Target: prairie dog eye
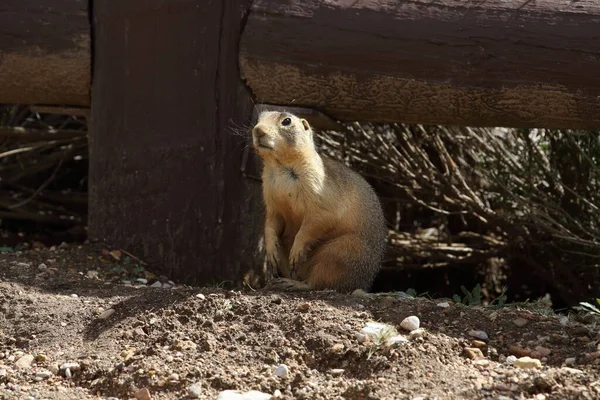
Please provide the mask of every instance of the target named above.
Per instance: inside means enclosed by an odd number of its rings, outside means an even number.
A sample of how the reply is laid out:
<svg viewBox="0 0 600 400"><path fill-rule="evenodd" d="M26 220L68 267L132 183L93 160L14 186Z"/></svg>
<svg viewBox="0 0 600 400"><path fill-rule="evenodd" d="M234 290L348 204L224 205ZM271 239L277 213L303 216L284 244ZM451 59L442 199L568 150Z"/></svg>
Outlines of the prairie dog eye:
<svg viewBox="0 0 600 400"><path fill-rule="evenodd" d="M288 126L290 125L292 121L291 122L291 118L287 117L286 118L282 120L281 124L284 126Z"/></svg>

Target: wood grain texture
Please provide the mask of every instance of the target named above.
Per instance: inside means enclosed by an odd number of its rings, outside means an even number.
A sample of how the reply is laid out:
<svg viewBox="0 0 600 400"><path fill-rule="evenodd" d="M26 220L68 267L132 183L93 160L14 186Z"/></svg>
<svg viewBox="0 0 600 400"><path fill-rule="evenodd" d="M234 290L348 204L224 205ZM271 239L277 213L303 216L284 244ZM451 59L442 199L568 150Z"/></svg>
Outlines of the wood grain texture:
<svg viewBox="0 0 600 400"><path fill-rule="evenodd" d="M89 105L91 68L90 29L88 10L88 0L3 0L0 5L0 103L80 105Z"/></svg>
<svg viewBox="0 0 600 400"><path fill-rule="evenodd" d="M249 123L252 113L252 102L241 80L237 62L239 37L243 19L248 7L247 1L145 0L96 0L94 4L95 50L94 80L92 95L92 127L90 137L90 235L127 250L145 259L169 276L191 283L216 284L225 281L256 283L264 271L259 242L262 237L263 223L260 183L243 179L241 171L242 155L246 138L234 135L233 129Z"/></svg>
<svg viewBox="0 0 600 400"><path fill-rule="evenodd" d="M600 128L600 3L591 0L570 2L556 0L492 2L448 0L419 0L403 1L381 0L307 0L258 0L254 4L242 36L240 62L243 77L259 102L315 108L342 120L495 126L574 128Z"/></svg>

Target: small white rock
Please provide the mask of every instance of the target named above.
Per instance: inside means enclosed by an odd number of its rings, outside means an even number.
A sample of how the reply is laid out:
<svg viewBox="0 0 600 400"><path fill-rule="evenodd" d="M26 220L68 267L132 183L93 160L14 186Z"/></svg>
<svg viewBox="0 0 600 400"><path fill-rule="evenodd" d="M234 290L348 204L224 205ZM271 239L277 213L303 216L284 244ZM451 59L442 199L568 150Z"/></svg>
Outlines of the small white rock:
<svg viewBox="0 0 600 400"><path fill-rule="evenodd" d="M488 340L488 336L486 332L479 330L470 330L468 333L469 336L474 337L481 340Z"/></svg>
<svg viewBox="0 0 600 400"><path fill-rule="evenodd" d="M35 376L40 379L42 380L47 379L53 376L52 372L45 370L43 371L37 372Z"/></svg>
<svg viewBox="0 0 600 400"><path fill-rule="evenodd" d="M284 364L280 364L279 366L275 368L274 373L277 377L282 378L286 378L289 374L289 368Z"/></svg>
<svg viewBox="0 0 600 400"><path fill-rule="evenodd" d="M582 374L585 372L579 369L567 367L563 367L559 370L569 373L574 374Z"/></svg>
<svg viewBox="0 0 600 400"><path fill-rule="evenodd" d="M490 364L489 360L485 359L480 359L476 360L473 360L472 364L479 366L488 366Z"/></svg>
<svg viewBox="0 0 600 400"><path fill-rule="evenodd" d="M189 386L187 389L188 394L190 398L199 398L202 394L202 387L200 381Z"/></svg>
<svg viewBox="0 0 600 400"><path fill-rule="evenodd" d="M416 316L410 316L406 318L401 322L400 326L404 329L410 332L419 329L420 323L420 319Z"/></svg>
<svg viewBox="0 0 600 400"><path fill-rule="evenodd" d="M44 271L48 269L47 265L43 263L39 264L38 268L40 271Z"/></svg>
<svg viewBox="0 0 600 400"><path fill-rule="evenodd" d="M196 296L197 298L201 300L205 300L205 295L201 293L198 293Z"/></svg>
<svg viewBox="0 0 600 400"><path fill-rule="evenodd" d="M68 369L72 371L72 372L76 372L80 370L81 369L80 364L73 362L67 362L69 363L64 363L60 366L60 370L66 370Z"/></svg>
<svg viewBox="0 0 600 400"><path fill-rule="evenodd" d="M225 390L221 392L217 396L216 400L243 400L244 398L242 392L234 390Z"/></svg>
<svg viewBox="0 0 600 400"><path fill-rule="evenodd" d="M425 334L425 330L423 328L419 328L410 332L409 337L412 340L421 337Z"/></svg>
<svg viewBox="0 0 600 400"><path fill-rule="evenodd" d="M269 394L254 390L243 393L242 398L244 400L271 400L272 396Z"/></svg>
<svg viewBox="0 0 600 400"><path fill-rule="evenodd" d="M519 358L514 362L514 364L513 365L519 368L526 369L537 368L541 368L542 366L541 361L527 356Z"/></svg>
<svg viewBox="0 0 600 400"><path fill-rule="evenodd" d="M141 284L146 285L148 281L146 280L148 279L141 278L137 278L136 281L137 282Z"/></svg>
<svg viewBox="0 0 600 400"><path fill-rule="evenodd" d="M26 354L21 357L15 362L15 366L18 368L27 368L31 366L34 360L34 356L30 354Z"/></svg>
<svg viewBox="0 0 600 400"><path fill-rule="evenodd" d="M559 318L559 323L563 326L567 326L569 321L569 320L568 316L563 316Z"/></svg>
<svg viewBox="0 0 600 400"><path fill-rule="evenodd" d="M251 391L243 393L239 391L235 390L226 390L221 392L220 392L216 399L217 400L269 400L273 397L269 394L264 393L257 391Z"/></svg>
<svg viewBox="0 0 600 400"><path fill-rule="evenodd" d="M506 357L505 364L509 365L513 365L517 359L517 357L513 355L509 355L511 356Z"/></svg>
<svg viewBox="0 0 600 400"><path fill-rule="evenodd" d="M86 275L86 277L93 279L93 278L97 278L99 275L98 271L93 270L89 270L85 275Z"/></svg>
<svg viewBox="0 0 600 400"><path fill-rule="evenodd" d="M447 308L451 305L447 302L440 302L442 303L438 303L437 306L443 308Z"/></svg>
<svg viewBox="0 0 600 400"><path fill-rule="evenodd" d="M273 393L273 398L278 399L282 397L282 394L280 390L278 389L276 389Z"/></svg>
<svg viewBox="0 0 600 400"><path fill-rule="evenodd" d="M162 283L159 281L154 282L152 285L149 286L152 288L160 288L162 287Z"/></svg>
<svg viewBox="0 0 600 400"><path fill-rule="evenodd" d="M574 357L570 357L565 359L565 364L568 365L574 365L576 362L576 358Z"/></svg>
<svg viewBox="0 0 600 400"><path fill-rule="evenodd" d="M334 376L342 376L345 371L346 370L339 368L335 368L337 369L332 369L330 370L330 374Z"/></svg>

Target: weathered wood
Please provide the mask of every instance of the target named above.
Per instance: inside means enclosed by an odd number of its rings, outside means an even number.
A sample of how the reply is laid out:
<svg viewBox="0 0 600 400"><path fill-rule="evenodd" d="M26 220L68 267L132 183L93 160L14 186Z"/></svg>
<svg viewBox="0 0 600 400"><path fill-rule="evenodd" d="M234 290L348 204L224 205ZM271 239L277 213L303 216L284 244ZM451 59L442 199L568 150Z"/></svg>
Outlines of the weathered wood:
<svg viewBox="0 0 600 400"><path fill-rule="evenodd" d="M263 271L264 258L259 250L263 224L263 208L260 195L260 183L243 178L241 170L242 155L247 138L235 134L236 129L249 124L253 108L249 94L241 80L237 62L240 31L249 1L214 1L180 0L172 3L159 0L94 0L94 74L92 96L92 120L90 136L90 204L89 231L91 237L103 239L149 261L171 277L193 283L217 284L227 280L255 284Z"/></svg>
<svg viewBox="0 0 600 400"><path fill-rule="evenodd" d="M0 103L88 105L91 73L90 29L88 13L88 0L3 0L0 6Z"/></svg>
<svg viewBox="0 0 600 400"><path fill-rule="evenodd" d="M572 1L567 2L558 0L467 2L463 0L336 0L256 0L242 36L240 63L243 77L259 102L317 108L338 119L488 126L595 128L600 127L600 3L594 0Z"/></svg>

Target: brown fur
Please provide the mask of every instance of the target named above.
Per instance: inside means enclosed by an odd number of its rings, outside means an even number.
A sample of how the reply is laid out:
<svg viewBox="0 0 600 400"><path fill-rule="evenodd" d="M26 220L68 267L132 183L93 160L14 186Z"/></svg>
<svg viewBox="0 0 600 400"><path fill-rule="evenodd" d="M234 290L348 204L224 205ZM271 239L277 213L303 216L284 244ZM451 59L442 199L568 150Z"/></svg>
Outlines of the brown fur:
<svg viewBox="0 0 600 400"><path fill-rule="evenodd" d="M264 202L266 207L265 244L268 259L282 278L272 281L271 287L283 289L310 290L332 289L347 293L356 289L369 290L379 270L385 247L387 232L380 202L369 184L359 175L343 164L319 155L315 148L312 129L306 121L288 113L272 112L262 112L252 132L254 148L264 162L262 177Z"/></svg>

